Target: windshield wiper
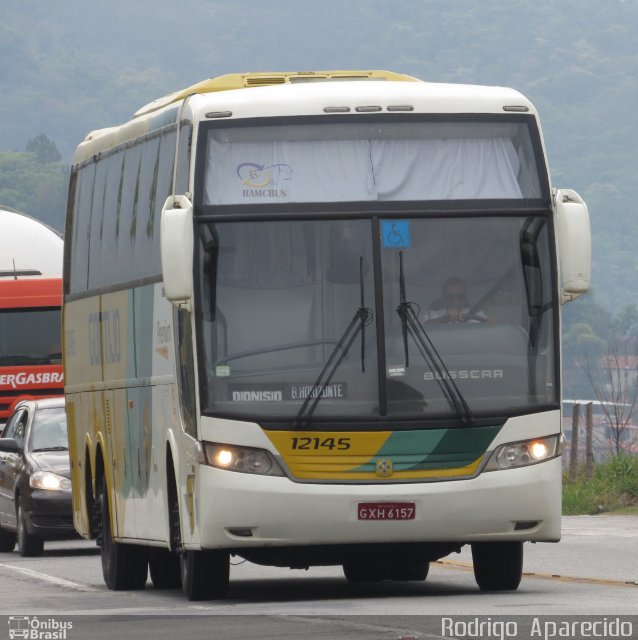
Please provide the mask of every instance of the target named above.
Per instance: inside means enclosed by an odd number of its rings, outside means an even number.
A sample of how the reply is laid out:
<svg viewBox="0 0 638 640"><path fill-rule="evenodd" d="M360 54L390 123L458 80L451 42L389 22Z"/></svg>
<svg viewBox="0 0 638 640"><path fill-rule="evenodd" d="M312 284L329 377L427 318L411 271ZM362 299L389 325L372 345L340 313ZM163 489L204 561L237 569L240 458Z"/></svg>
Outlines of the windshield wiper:
<svg viewBox="0 0 638 640"><path fill-rule="evenodd" d="M412 337L420 353L433 372L444 396L461 421L466 424L472 422L472 415L468 405L453 379L438 351L420 322L413 308L413 303L407 302L406 297L405 281L403 265L403 252L399 251L400 267L400 303L396 310L402 322L403 340L405 353L406 369L409 365L408 334Z"/></svg>
<svg viewBox="0 0 638 640"><path fill-rule="evenodd" d="M66 446L52 446L50 447L44 447L32 449L31 452L38 452L59 451L68 451L68 447Z"/></svg>
<svg viewBox="0 0 638 640"><path fill-rule="evenodd" d="M360 306L356 311L351 321L329 356L323 368L301 406L294 421L295 428L302 428L306 427L333 376L341 364L358 335L361 334L361 370L365 373L365 326L372 321L373 314L371 309L365 307L365 298L363 278L363 257L360 257Z"/></svg>

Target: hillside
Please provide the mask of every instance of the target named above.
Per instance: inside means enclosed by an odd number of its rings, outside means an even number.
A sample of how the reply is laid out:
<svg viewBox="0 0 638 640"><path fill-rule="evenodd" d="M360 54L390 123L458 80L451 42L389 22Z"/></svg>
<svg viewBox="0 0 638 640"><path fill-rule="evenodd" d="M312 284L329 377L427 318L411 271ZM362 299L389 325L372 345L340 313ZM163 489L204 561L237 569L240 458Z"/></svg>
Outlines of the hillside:
<svg viewBox="0 0 638 640"><path fill-rule="evenodd" d="M614 312L638 298L638 264L633 251L638 232L634 203L637 183L633 173L638 163L638 124L632 112L638 97L638 47L634 44L638 25L638 2L618 0L569 0L457 2L446 0L398 0L394 4L375 0L324 0L320 5L306 0L246 1L239 3L217 0L183 0L180 4L159 0L134 0L125 4L98 0L88 3L77 0L5 0L0 28L0 91L0 152L24 151L26 143L42 132L55 142L66 165L76 144L91 130L121 122L148 100L214 75L237 71L338 68L388 68L431 81L510 85L531 97L541 112L554 185L577 189L588 201L593 223L596 300ZM63 196L56 195L51 216L58 226L63 218Z"/></svg>

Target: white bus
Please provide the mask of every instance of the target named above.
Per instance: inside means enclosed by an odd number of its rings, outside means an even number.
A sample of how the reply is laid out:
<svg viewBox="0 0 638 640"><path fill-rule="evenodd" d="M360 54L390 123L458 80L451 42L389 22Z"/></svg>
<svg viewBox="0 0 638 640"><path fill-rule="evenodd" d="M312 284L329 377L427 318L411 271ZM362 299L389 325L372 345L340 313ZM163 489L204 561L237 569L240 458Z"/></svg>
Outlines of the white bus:
<svg viewBox="0 0 638 640"><path fill-rule="evenodd" d="M149 572L156 589L180 586L190 600L224 597L229 585L229 558L237 555L255 563L293 568L341 564L348 581L425 580L430 562L471 544L476 581L481 589L516 590L521 578L523 541L559 541L561 505L560 306L589 288L590 243L587 207L575 192L552 190L536 109L522 94L505 88L434 84L387 72L343 71L229 75L206 81L146 105L125 125L92 132L74 154L66 230L64 330L65 377L72 471L75 526L82 536L98 538L105 581L110 589L143 589Z"/></svg>

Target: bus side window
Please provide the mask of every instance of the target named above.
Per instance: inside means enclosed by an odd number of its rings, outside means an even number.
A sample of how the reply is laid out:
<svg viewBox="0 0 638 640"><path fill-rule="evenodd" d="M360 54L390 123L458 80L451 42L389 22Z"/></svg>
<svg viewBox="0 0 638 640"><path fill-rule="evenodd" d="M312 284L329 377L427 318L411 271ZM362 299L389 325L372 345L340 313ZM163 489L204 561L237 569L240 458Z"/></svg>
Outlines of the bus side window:
<svg viewBox="0 0 638 640"><path fill-rule="evenodd" d="M153 262L158 260L159 256L152 256L153 244L154 218L150 209L156 205L155 189L157 185L160 157L159 159L160 137L155 137L146 141L142 146L142 158L135 188L135 199L130 228L130 237L135 247L132 272L135 278L141 278L161 272L161 269L153 269Z"/></svg>
<svg viewBox="0 0 638 640"><path fill-rule="evenodd" d="M69 282L64 285L69 287L69 293L77 293L86 291L88 287L89 242L91 223L91 205L93 198L96 169L96 163L91 164L78 170L76 184L75 204L73 213L72 236L66 239L65 245L74 245L70 260L70 275Z"/></svg>
<svg viewBox="0 0 638 640"><path fill-rule="evenodd" d="M126 149L121 186L121 198L116 228L116 249L118 258L114 277L116 282L125 282L134 276L133 266L135 250L134 240L134 219L136 215L136 196L139 189L139 178L141 170L142 144L138 144Z"/></svg>
<svg viewBox="0 0 638 640"><path fill-rule="evenodd" d="M102 161L97 164L96 169L95 181L93 191L89 234L88 269L88 289L93 289L99 287L102 281L100 268L101 251L103 228L104 202L106 197L106 189L108 161Z"/></svg>
<svg viewBox="0 0 638 640"><path fill-rule="evenodd" d="M176 174L175 179L176 185L175 190L176 194L185 194L189 189L190 157L192 134L192 126L190 122L186 122L181 125L179 136L179 145L176 169Z"/></svg>

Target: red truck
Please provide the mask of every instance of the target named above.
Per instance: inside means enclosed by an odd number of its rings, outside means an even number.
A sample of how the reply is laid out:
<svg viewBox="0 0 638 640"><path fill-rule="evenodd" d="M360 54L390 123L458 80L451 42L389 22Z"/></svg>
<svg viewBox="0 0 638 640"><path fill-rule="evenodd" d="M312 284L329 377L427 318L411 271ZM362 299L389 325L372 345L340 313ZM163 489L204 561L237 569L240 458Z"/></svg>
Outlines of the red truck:
<svg viewBox="0 0 638 640"><path fill-rule="evenodd" d="M0 273L0 424L5 424L16 403L24 399L42 398L62 395L64 386L61 353L61 314L62 278L24 275L17 271L10 274Z"/></svg>

